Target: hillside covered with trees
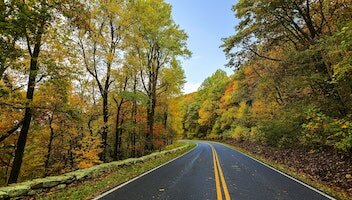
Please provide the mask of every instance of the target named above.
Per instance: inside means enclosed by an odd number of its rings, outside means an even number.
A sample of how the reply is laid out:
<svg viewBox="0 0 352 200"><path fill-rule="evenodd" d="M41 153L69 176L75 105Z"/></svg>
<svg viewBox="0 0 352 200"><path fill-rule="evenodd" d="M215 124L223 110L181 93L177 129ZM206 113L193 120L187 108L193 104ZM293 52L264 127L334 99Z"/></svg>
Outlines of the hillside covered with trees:
<svg viewBox="0 0 352 200"><path fill-rule="evenodd" d="M352 43L351 2L342 1L279 1L241 1L233 7L237 17L243 20L236 28L237 33L233 36L224 39L223 48L230 61L228 65L236 69L235 74L230 76L220 69L203 82L197 93L192 94L178 100L183 101L182 130L186 137L191 137L201 138L232 137L237 139L252 140L280 147L286 147L298 145L311 148L329 147L351 154L352 146L352 99L351 95L352 83Z"/></svg>
<svg viewBox="0 0 352 200"><path fill-rule="evenodd" d="M173 141L174 133L170 126L168 100L180 94L185 80L183 69L181 68L179 58L192 55L186 46L187 35L172 19L170 5L161 0L106 1L102 0L83 1L69 0L58 1L46 0L7 0L0 2L0 166L0 185L51 175L55 175L105 162L144 155L156 149L160 149Z"/></svg>
<svg viewBox="0 0 352 200"><path fill-rule="evenodd" d="M282 1L240 0L233 8L237 18L242 19L236 29L236 34L223 40L222 47L229 60L228 66L235 68L235 73L230 76L220 69L204 81L197 92L178 99L181 112L177 131L187 138L204 138L232 140L243 142L248 146L258 144L279 149L295 149L314 152L322 150L330 150L337 152L345 158L351 158L352 152L352 14L352 1L327 1L323 0L315 1ZM343 169L334 169L334 161L325 163L317 168L330 168L331 173L340 173L339 181L347 190L351 185L351 169L348 165L348 161L341 159L345 164ZM312 167L308 170L319 172L321 176L330 176ZM329 160L328 156L319 160ZM308 159L307 163L315 161Z"/></svg>

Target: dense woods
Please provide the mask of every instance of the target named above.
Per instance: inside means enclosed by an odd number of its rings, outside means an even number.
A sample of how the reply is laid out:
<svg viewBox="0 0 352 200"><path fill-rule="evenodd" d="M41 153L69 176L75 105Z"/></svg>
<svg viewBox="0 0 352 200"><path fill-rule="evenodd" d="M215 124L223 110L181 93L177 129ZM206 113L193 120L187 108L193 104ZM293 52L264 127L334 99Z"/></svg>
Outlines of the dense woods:
<svg viewBox="0 0 352 200"><path fill-rule="evenodd" d="M333 149L340 152L351 155L352 145L352 86L351 82L352 48L352 7L352 2L348 0L342 1L277 0L273 1L249 0L241 0L233 6L233 10L240 22L236 28L236 34L227 38L223 39L222 47L229 60L228 66L235 68L235 75L227 76L225 72L219 70L210 77L206 79L196 93L179 98L182 117L179 121L178 131L188 138L230 138L240 141L250 141L280 148L300 148L316 150L323 149Z"/></svg>
<svg viewBox="0 0 352 200"><path fill-rule="evenodd" d="M300 170L316 173L320 176L340 179L335 184L350 191L351 179L350 165L352 148L352 0L240 0L233 7L236 18L240 19L233 35L223 39L221 47L228 59L228 64L235 72L230 76L220 69L203 82L197 92L181 96L185 77L180 61L191 56L186 44L188 36L172 19L172 6L162 0L1 0L0 8L0 186L35 178L56 175L106 162L141 156L169 145L179 134L184 138L222 139L248 146L260 154L270 153ZM324 171L314 170L308 163L312 161L317 165L335 165ZM321 162L321 155L330 155L329 162ZM296 156L298 164L286 155Z"/></svg>
<svg viewBox="0 0 352 200"><path fill-rule="evenodd" d="M101 0L82 1L70 0L59 1L45 0L2 0L0 6L0 96L0 184L3 185L33 178L59 174L81 168L86 168L99 163L140 156L171 143L174 137L169 118L169 100L180 94L185 80L184 73L179 58L192 55L186 46L187 35L172 19L170 5L161 0L113 0L109 1Z"/></svg>

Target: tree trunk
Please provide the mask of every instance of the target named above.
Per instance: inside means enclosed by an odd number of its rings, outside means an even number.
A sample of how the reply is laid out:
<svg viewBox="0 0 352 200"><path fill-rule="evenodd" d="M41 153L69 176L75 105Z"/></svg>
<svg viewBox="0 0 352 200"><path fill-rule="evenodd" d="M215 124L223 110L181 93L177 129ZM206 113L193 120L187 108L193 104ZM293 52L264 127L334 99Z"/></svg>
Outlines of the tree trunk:
<svg viewBox="0 0 352 200"><path fill-rule="evenodd" d="M132 157L136 157L136 134L137 118L136 120L137 112L137 103L136 99L134 99L132 105L131 114L131 118L133 121L133 129L131 141L132 143ZM136 94L137 84L137 77L136 74L134 78L133 93Z"/></svg>
<svg viewBox="0 0 352 200"><path fill-rule="evenodd" d="M48 170L49 168L50 163L50 159L52 148L52 144L54 137L54 130L52 126L52 121L53 123L54 116L50 117L49 118L50 134L49 145L48 143L48 148L46 156L45 164L44 168L45 167L44 177L48 176L49 174Z"/></svg>
<svg viewBox="0 0 352 200"><path fill-rule="evenodd" d="M116 120L115 137L115 142L114 155L114 159L117 160L121 159L121 146L120 142L121 130L120 131L122 123L120 123L120 119L121 111L123 103L123 98L118 104L117 109ZM117 104L117 101L116 102Z"/></svg>
<svg viewBox="0 0 352 200"><path fill-rule="evenodd" d="M119 135L118 140L118 145L117 143L119 151L118 153L119 153L118 155L120 160L122 157L122 140L123 130L121 126L123 125L124 121L124 115L123 115L121 120L120 125L118 132Z"/></svg>
<svg viewBox="0 0 352 200"><path fill-rule="evenodd" d="M21 164L22 166L23 155L26 143L32 117L32 113L31 102L32 104L35 89L37 73L38 73L38 68L37 64L40 51L42 32L41 34L41 30L36 37L36 43L34 47L33 54L29 48L29 50L31 55L30 66L29 76L28 81L26 97L26 105L24 114L23 123L17 143L15 153L15 157L13 163L12 168L8 182L7 184L16 183L20 172Z"/></svg>
<svg viewBox="0 0 352 200"><path fill-rule="evenodd" d="M155 103L156 103L154 95L152 95L149 100L147 111L147 122L148 130L146 134L146 138L145 149L149 151L152 151L154 147L153 146L153 131L154 123L155 107Z"/></svg>
<svg viewBox="0 0 352 200"><path fill-rule="evenodd" d="M73 144L77 142L75 142L71 139L73 138L71 138L69 142L68 158L70 166L71 171L74 167L74 156L73 154L74 146Z"/></svg>
<svg viewBox="0 0 352 200"><path fill-rule="evenodd" d="M93 131L91 123L93 122L93 118L92 115L89 119L87 124L88 126L89 131L91 136L93 136Z"/></svg>
<svg viewBox="0 0 352 200"><path fill-rule="evenodd" d="M101 156L102 161L105 162L106 162L107 147L107 143L108 127L108 117L109 119L108 112L108 95L107 91L104 91L103 98L103 123L102 136L103 150Z"/></svg>
<svg viewBox="0 0 352 200"><path fill-rule="evenodd" d="M121 146L121 141L120 143L122 133L122 129L121 127L123 123L123 119L120 124L120 117L122 109L122 105L124 104L124 98L121 99L119 103L114 97L114 100L117 106L116 122L115 131L115 138L114 155L114 159L117 160L121 159L121 153L122 155ZM123 92L126 91L127 84L128 80L128 77L126 77L124 83Z"/></svg>
<svg viewBox="0 0 352 200"><path fill-rule="evenodd" d="M9 156L8 160L7 164L8 163L6 166L6 170L5 175L7 175L3 178L5 179L4 182L6 184L7 179L9 172L11 169L11 164L13 157L11 156Z"/></svg>
<svg viewBox="0 0 352 200"><path fill-rule="evenodd" d="M156 98L157 82L158 78L159 66L151 66L151 70L152 69L149 73L149 80L148 84L149 96L147 112L147 122L148 130L146 136L146 142L145 149L151 152L154 148L153 143L153 137L154 133L153 129L154 125L154 121L156 102Z"/></svg>
<svg viewBox="0 0 352 200"><path fill-rule="evenodd" d="M167 145L169 144L170 134L167 129L168 112L168 110L167 105L164 109L163 118L163 125L165 133L165 139L164 144Z"/></svg>

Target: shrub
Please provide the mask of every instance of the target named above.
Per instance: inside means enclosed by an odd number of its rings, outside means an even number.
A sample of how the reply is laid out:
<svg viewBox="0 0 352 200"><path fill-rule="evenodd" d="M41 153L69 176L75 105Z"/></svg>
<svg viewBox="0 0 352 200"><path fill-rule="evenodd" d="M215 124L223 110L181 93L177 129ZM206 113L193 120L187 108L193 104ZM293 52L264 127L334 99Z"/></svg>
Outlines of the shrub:
<svg viewBox="0 0 352 200"><path fill-rule="evenodd" d="M258 132L261 136L260 138L263 142L272 146L281 147L283 148L288 147L295 146L299 140L300 135L302 127L301 126L301 121L298 117L288 113L275 116L273 119L261 122L259 128Z"/></svg>
<svg viewBox="0 0 352 200"><path fill-rule="evenodd" d="M307 110L306 115L307 122L302 125L304 134L301 140L302 144L310 147L325 146L330 146L346 152L350 151L352 148L352 121L345 119L335 119L323 113L315 107L312 107Z"/></svg>
<svg viewBox="0 0 352 200"><path fill-rule="evenodd" d="M236 126L232 131L232 135L231 137L236 140L238 141L242 141L248 139L250 134L250 129L245 127L240 126Z"/></svg>

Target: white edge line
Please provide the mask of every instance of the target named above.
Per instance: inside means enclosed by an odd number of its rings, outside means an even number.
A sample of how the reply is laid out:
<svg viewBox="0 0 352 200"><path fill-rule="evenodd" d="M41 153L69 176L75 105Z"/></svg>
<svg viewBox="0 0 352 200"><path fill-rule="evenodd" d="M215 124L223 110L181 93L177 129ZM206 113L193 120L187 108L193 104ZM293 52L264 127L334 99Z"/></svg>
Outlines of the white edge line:
<svg viewBox="0 0 352 200"><path fill-rule="evenodd" d="M97 200L119 189L140 178L162 167L184 156L194 150L198 147L198 143L196 143L196 146L183 154L167 162L152 169L130 180L121 184L106 192L94 198L93 200Z"/></svg>
<svg viewBox="0 0 352 200"><path fill-rule="evenodd" d="M221 142L214 142L223 146L236 151L237 152L265 166L290 179L296 182L301 184L306 187L314 191L327 198L333 200L337 200L333 197L332 197L325 193L303 182L275 168L251 156L241 152L240 151L230 147L230 145L219 143Z"/></svg>

